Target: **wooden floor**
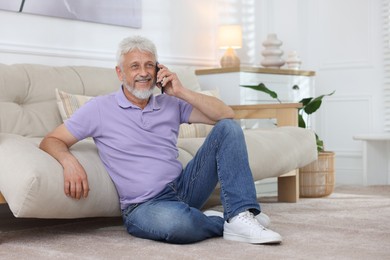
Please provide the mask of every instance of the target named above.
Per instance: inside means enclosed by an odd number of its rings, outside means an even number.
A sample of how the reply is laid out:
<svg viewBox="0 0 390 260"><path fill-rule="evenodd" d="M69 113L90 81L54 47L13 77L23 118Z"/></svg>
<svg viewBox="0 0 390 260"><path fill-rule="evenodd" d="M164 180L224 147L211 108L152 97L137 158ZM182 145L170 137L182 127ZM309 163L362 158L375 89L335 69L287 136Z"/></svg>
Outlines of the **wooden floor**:
<svg viewBox="0 0 390 260"><path fill-rule="evenodd" d="M112 222L113 220L118 221L118 224L122 222L121 217L107 218L93 218L71 219L47 219L25 218L18 218L14 217L12 213L7 204L0 204L0 233L2 232L22 230L37 228L47 227L66 224L70 223L81 222L87 222L93 220L93 221L100 220L103 222L108 221Z"/></svg>

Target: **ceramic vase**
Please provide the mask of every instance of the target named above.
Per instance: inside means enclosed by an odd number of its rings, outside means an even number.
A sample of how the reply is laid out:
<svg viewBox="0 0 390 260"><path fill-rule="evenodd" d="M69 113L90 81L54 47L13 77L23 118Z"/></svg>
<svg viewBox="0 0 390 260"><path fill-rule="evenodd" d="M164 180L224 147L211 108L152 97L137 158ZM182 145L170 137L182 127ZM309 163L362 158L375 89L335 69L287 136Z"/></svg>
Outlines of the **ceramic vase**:
<svg viewBox="0 0 390 260"><path fill-rule="evenodd" d="M288 55L286 62L288 68L291 69L295 70L299 70L302 62L301 61L296 51L291 51Z"/></svg>
<svg viewBox="0 0 390 260"><path fill-rule="evenodd" d="M263 46L266 48L262 51L262 54L264 58L261 62L261 65L266 68L279 68L285 64L285 62L282 58L283 52L280 48L281 44L282 46L282 42L278 39L276 34L268 34L267 39L263 42Z"/></svg>

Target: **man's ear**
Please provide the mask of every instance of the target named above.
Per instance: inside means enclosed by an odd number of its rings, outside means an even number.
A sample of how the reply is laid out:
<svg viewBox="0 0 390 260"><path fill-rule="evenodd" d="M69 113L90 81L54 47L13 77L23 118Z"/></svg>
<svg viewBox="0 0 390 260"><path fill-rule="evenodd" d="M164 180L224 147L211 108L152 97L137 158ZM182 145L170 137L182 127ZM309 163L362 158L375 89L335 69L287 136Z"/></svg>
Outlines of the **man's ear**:
<svg viewBox="0 0 390 260"><path fill-rule="evenodd" d="M120 81L123 81L122 72L121 68L119 67L121 66L117 66L115 67L117 75Z"/></svg>

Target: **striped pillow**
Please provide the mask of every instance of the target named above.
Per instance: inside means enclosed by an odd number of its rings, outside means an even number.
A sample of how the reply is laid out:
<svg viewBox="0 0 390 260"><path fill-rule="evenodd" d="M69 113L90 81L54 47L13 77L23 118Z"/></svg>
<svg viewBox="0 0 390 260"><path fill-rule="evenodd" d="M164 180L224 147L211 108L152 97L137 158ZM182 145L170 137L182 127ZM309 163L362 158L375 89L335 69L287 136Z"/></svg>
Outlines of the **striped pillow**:
<svg viewBox="0 0 390 260"><path fill-rule="evenodd" d="M89 96L79 95L74 94L70 94L60 90L57 89L55 90L57 103L62 120L64 121L71 117L72 114L79 108L83 105L90 99L93 97Z"/></svg>
<svg viewBox="0 0 390 260"><path fill-rule="evenodd" d="M178 138L191 138L206 137L213 127L212 125L209 125L197 123L191 124L184 123L180 125L179 134Z"/></svg>

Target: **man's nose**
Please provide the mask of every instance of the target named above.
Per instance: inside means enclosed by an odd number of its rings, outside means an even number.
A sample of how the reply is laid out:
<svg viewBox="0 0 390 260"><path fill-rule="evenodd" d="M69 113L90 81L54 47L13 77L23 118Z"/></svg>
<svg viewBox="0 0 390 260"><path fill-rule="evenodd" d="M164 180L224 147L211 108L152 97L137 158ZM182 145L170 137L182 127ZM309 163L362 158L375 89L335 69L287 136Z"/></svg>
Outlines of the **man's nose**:
<svg viewBox="0 0 390 260"><path fill-rule="evenodd" d="M148 71L146 67L141 67L140 72L140 73L142 76L146 76L148 73Z"/></svg>

